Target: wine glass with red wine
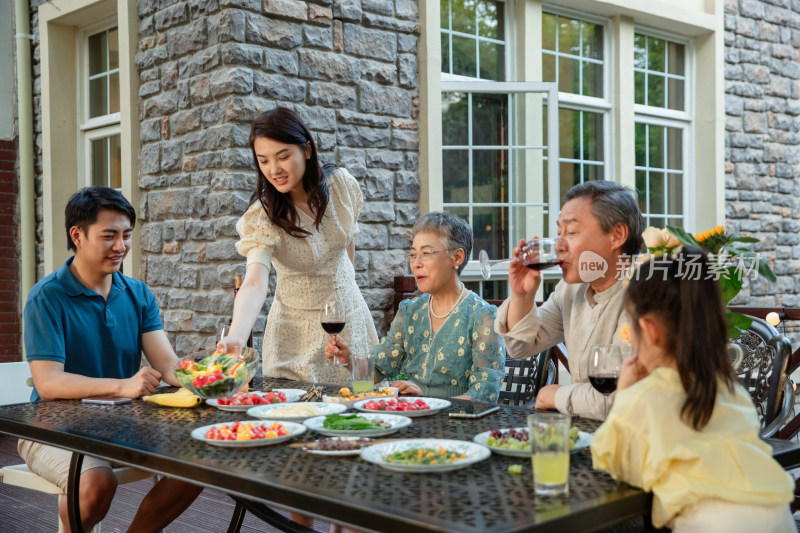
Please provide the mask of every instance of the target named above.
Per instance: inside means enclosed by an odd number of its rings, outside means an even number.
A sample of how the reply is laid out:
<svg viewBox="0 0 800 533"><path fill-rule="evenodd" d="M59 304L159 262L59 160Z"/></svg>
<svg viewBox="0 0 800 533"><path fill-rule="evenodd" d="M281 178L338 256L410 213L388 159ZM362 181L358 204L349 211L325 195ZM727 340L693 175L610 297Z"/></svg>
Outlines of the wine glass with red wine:
<svg viewBox="0 0 800 533"><path fill-rule="evenodd" d="M322 327L328 334L335 338L344 329L346 322L346 315L344 303L340 300L331 300L323 303L323 306L320 312L320 319ZM335 357L331 360L333 365L345 365L337 360L339 359Z"/></svg>
<svg viewBox="0 0 800 533"><path fill-rule="evenodd" d="M527 242L521 249L517 259L526 267L535 270L540 270L549 268L559 265L558 254L556 248L559 239L551 239L533 239ZM479 252L479 260L481 272L485 280L489 280L491 276L491 268L494 264L513 261L514 258L494 260L490 260L488 254L484 249Z"/></svg>
<svg viewBox="0 0 800 533"><path fill-rule="evenodd" d="M616 390L619 377L622 360L622 355L619 346L615 345L591 345L588 363L588 375L591 385L604 396L604 419L608 414L608 396Z"/></svg>

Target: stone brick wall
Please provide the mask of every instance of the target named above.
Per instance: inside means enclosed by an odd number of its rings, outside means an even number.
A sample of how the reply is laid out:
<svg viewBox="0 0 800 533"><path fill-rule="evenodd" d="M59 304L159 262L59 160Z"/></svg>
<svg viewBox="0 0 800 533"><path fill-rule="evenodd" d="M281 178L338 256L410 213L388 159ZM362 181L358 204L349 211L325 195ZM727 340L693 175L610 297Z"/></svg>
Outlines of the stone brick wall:
<svg viewBox="0 0 800 533"><path fill-rule="evenodd" d="M726 227L759 238L760 242L754 248L769 259L778 278L775 284L760 279L745 286L735 302L743 305L764 306L799 306L800 285L800 188L800 51L800 0L725 0L725 89Z"/></svg>
<svg viewBox="0 0 800 533"><path fill-rule="evenodd" d="M418 214L419 191L416 57L419 31L417 4L412 0L347 0L306 2L291 0L139 0L139 50L135 58L140 77L139 106L141 152L139 185L142 194L138 212L142 228L143 259L140 274L157 296L168 335L179 354L210 346L231 316L234 275L244 273L244 259L235 252L235 223L246 207L256 179L248 140L249 124L258 114L279 104L294 109L304 118L313 133L323 161L346 167L359 180L365 200L356 243L356 276L380 332L384 331L392 303L394 275L403 272L402 252L410 245L410 227ZM256 322L256 343L260 343L266 315Z"/></svg>

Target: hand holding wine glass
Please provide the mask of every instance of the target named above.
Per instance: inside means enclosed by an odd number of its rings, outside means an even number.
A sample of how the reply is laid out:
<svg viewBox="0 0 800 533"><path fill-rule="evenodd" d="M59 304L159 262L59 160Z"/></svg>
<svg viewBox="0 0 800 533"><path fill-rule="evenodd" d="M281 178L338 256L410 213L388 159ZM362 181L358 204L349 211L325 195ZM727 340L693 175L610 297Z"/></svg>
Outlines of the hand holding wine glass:
<svg viewBox="0 0 800 533"><path fill-rule="evenodd" d="M344 329L346 322L346 315L344 303L340 300L331 300L323 303L323 306L320 312L320 318L321 324L324 330L335 339L337 338L339 333ZM344 366L344 363L340 363L337 357L332 357L332 364Z"/></svg>
<svg viewBox="0 0 800 533"><path fill-rule="evenodd" d="M558 265L558 253L556 249L558 243L558 239L541 239L535 238L527 242L521 241L520 251L516 257L507 259L490 260L486 251L482 249L479 253L479 261L483 277L487 280L491 278L491 269L492 265L502 262L508 262L516 260L524 266L529 269L538 271L544 269L553 267Z"/></svg>
<svg viewBox="0 0 800 533"><path fill-rule="evenodd" d="M608 396L616 390L622 362L622 355L619 346L613 345L593 345L590 349L587 367L589 380L592 386L604 396L604 419L608 414Z"/></svg>

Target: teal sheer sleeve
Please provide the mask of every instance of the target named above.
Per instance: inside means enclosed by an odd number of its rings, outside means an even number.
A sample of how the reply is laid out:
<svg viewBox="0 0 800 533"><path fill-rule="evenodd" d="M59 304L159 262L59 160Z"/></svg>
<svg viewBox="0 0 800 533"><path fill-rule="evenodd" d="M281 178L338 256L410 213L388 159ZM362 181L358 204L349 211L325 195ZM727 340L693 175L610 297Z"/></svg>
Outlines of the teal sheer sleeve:
<svg viewBox="0 0 800 533"><path fill-rule="evenodd" d="M372 354L375 359L375 371L379 381L386 379L395 380L400 373L406 354L407 341L404 335L405 313L408 301L401 302L397 313L391 323L389 331L379 344L373 348Z"/></svg>
<svg viewBox="0 0 800 533"><path fill-rule="evenodd" d="M477 401L496 403L504 376L506 349L503 340L494 330L494 322L496 315L496 307L485 304L477 309L473 318L472 347L472 365L469 377L469 387L467 394Z"/></svg>

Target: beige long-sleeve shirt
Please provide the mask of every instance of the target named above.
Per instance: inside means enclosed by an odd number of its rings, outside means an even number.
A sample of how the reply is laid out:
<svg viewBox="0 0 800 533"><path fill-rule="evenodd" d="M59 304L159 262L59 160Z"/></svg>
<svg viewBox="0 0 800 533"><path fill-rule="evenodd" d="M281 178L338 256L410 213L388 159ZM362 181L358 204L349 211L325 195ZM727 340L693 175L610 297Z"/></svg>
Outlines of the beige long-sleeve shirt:
<svg viewBox="0 0 800 533"><path fill-rule="evenodd" d="M507 329L508 299L499 307L494 329L505 339L508 357L523 359L552 347L560 342L564 342L567 349L572 383L560 386L555 397L556 407L560 412L602 420L604 416L604 397L592 387L588 379L587 362L591 346L595 344L618 344L625 359L633 354L630 345L619 336L620 328L628 323L623 303L624 289L621 280L604 291L596 294L587 283L569 284L561 281L546 302L540 308L534 305L530 312L511 329Z"/></svg>

